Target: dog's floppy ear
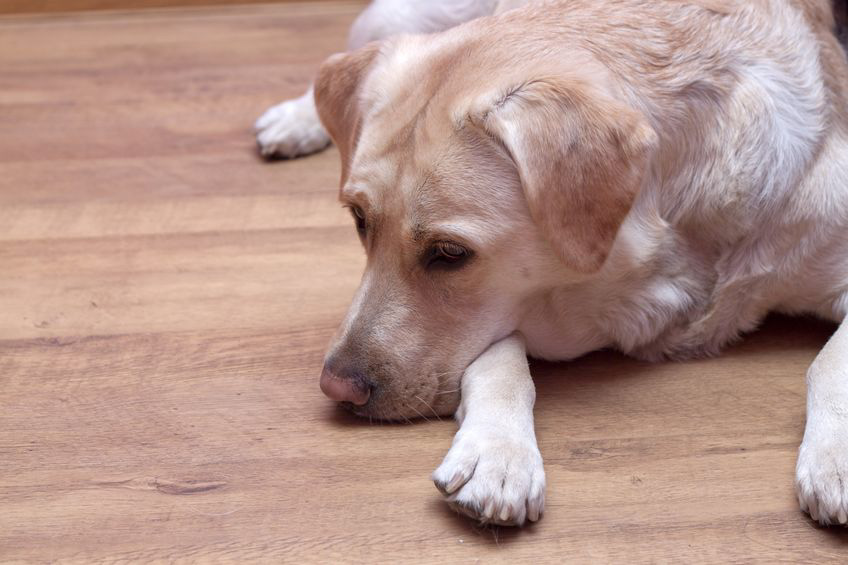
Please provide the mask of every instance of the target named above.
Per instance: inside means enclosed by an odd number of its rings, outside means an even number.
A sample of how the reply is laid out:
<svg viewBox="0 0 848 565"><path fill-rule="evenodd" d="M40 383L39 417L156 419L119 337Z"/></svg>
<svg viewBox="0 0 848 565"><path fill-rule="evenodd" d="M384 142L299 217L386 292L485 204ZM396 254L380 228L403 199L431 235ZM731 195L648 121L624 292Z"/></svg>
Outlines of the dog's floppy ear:
<svg viewBox="0 0 848 565"><path fill-rule="evenodd" d="M609 253L616 235L640 188L656 141L656 135L641 114L588 85L559 78L525 81L509 90L479 99L471 111L470 120L498 141L509 153L517 168L532 218L570 268L583 273L599 271Z"/></svg>
<svg viewBox="0 0 848 565"><path fill-rule="evenodd" d="M379 43L370 43L355 52L333 55L323 63L319 70L314 87L314 97L319 117L334 143L338 146L341 155L342 167L342 185L346 181L351 160L359 137L361 114L360 86L363 79L379 49Z"/></svg>

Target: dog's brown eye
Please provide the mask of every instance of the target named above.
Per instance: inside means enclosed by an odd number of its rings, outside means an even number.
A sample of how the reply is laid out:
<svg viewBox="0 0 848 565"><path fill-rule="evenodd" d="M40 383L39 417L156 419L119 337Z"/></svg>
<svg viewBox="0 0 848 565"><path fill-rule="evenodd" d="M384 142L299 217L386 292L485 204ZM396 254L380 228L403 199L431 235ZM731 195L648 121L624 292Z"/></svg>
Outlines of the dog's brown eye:
<svg viewBox="0 0 848 565"><path fill-rule="evenodd" d="M431 249L429 254L428 267L449 267L453 268L461 266L470 256L471 252L462 246L452 242L437 242Z"/></svg>
<svg viewBox="0 0 848 565"><path fill-rule="evenodd" d="M366 226L365 215L362 209L357 206L351 206L350 209L356 223L356 228L360 235L364 235L366 230Z"/></svg>

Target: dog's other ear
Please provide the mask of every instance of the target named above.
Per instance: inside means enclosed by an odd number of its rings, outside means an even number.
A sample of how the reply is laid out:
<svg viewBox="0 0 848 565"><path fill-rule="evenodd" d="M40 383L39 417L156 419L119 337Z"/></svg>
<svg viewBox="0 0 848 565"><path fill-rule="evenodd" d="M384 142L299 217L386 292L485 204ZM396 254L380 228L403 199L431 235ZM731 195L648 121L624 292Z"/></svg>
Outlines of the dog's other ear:
<svg viewBox="0 0 848 565"><path fill-rule="evenodd" d="M333 55L323 63L319 70L314 87L314 95L316 106L320 120L339 149L342 163L342 186L346 181L350 164L359 136L361 114L360 85L379 49L379 43L373 42L353 52Z"/></svg>
<svg viewBox="0 0 848 565"><path fill-rule="evenodd" d="M555 78L528 81L508 90L479 100L469 118L505 147L516 165L531 215L567 266L579 272L590 273L600 269L609 253L616 235L640 188L656 143L656 135L642 115L606 94L579 82Z"/></svg>

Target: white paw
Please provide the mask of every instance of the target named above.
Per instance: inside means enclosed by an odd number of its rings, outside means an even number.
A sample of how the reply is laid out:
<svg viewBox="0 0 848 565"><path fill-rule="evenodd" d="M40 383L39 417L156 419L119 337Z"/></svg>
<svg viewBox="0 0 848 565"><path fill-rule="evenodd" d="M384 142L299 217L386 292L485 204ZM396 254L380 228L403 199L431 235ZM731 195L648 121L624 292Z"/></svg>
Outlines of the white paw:
<svg viewBox="0 0 848 565"><path fill-rule="evenodd" d="M269 108L256 122L254 126L260 151L263 156L275 156L291 158L317 152L329 145L330 139L320 122L315 107L312 92L311 90L299 98L287 101Z"/></svg>
<svg viewBox="0 0 848 565"><path fill-rule="evenodd" d="M800 450L796 470L796 489L801 509L809 513L812 518L825 525L832 524L848 524L848 437L843 433L835 433L822 434L826 439L805 439Z"/></svg>
<svg viewBox="0 0 848 565"><path fill-rule="evenodd" d="M432 477L437 487L444 495L452 508L481 522L502 525L522 525L526 520L537 521L544 511L545 476L542 459L534 437L520 437L512 430L498 427L480 428L469 428L465 426L457 433L450 450Z"/></svg>

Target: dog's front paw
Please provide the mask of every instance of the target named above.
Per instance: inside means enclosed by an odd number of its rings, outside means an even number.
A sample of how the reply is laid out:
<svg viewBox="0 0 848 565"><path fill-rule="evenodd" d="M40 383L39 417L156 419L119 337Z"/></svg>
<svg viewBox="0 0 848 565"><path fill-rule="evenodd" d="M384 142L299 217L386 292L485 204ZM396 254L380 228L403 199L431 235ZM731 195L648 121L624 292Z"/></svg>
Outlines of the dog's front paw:
<svg viewBox="0 0 848 565"><path fill-rule="evenodd" d="M812 518L825 525L832 524L848 524L848 438L844 433L838 434L826 434L826 439L805 438L800 450L796 471L796 489L801 509L809 513Z"/></svg>
<svg viewBox="0 0 848 565"><path fill-rule="evenodd" d="M544 507L545 476L542 459L534 437L518 437L515 432L494 427L483 429L467 429L463 427L457 434L451 448L441 465L433 474L434 483L444 495L452 508L481 522L502 525L522 525L526 520L537 521L542 515Z"/></svg>
<svg viewBox="0 0 848 565"><path fill-rule="evenodd" d="M256 136L260 152L263 156L270 157L274 156L290 158L310 154L321 150L330 143L330 138L319 121L311 91L299 98L287 101L269 108L255 123Z"/></svg>

